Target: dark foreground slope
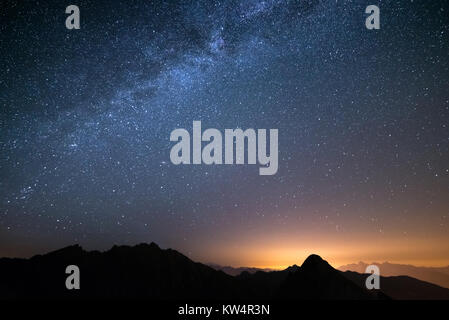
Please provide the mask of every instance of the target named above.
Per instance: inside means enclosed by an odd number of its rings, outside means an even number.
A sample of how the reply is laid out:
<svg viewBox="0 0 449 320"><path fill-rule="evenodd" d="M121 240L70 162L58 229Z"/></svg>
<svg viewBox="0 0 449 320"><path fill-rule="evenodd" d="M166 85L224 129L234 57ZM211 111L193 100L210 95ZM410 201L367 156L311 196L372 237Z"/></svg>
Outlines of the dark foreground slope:
<svg viewBox="0 0 449 320"><path fill-rule="evenodd" d="M187 300L258 299L364 299L387 299L386 295L381 292L368 291L354 279L349 279L315 254L311 256L300 267L294 266L282 271L263 272L259 271L253 274L246 272L234 277L200 263L196 263L173 249L162 250L155 243L133 246L115 246L107 252L87 252L77 245L68 247L43 255L35 256L29 259L0 259L0 299L60 299L133 298L171 300ZM68 265L77 265L80 270L80 290L67 290L65 286L66 277L65 270Z"/></svg>
<svg viewBox="0 0 449 320"><path fill-rule="evenodd" d="M389 277L380 277L380 286L383 292L394 299L407 300L449 300L449 289L438 286L438 285L423 281L407 276L393 276ZM358 285L363 285L368 275L366 274L361 274L351 271L347 271L343 273L345 277L351 280Z"/></svg>

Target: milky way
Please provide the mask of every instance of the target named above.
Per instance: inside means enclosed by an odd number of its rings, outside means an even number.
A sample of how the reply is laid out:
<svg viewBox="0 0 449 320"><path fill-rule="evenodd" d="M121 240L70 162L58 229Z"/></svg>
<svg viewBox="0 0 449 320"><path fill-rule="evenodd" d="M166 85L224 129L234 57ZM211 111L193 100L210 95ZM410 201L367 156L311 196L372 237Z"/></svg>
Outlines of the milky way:
<svg viewBox="0 0 449 320"><path fill-rule="evenodd" d="M445 1L380 1L381 30L365 29L365 9L371 1L266 0L235 1L76 1L81 13L81 30L68 30L65 26L65 4L10 2L0 13L1 76L0 81L0 255L26 255L77 242L89 248L104 249L116 244L156 241L201 259L221 259L210 253L241 243L262 244L266 241L289 241L330 241L346 237L369 242L378 239L405 241L434 240L434 244L449 240L449 91L449 4ZM220 166L174 166L170 161L170 132L177 128L192 128L192 120L201 120L204 128L279 128L279 170L275 176L258 176L258 166L242 165ZM246 263L240 255L233 261Z"/></svg>

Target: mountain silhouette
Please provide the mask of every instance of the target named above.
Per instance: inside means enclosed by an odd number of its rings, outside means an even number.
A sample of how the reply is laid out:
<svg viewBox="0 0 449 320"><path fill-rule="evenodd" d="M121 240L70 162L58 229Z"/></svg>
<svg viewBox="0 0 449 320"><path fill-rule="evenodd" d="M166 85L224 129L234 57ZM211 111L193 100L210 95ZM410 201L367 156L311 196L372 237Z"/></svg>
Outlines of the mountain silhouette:
<svg viewBox="0 0 449 320"><path fill-rule="evenodd" d="M340 272L332 267L318 255L310 255L303 263L297 272L290 273L281 286L281 297L285 299L343 299L358 300L360 299L367 300L388 299L388 297L379 291L369 291L344 277Z"/></svg>
<svg viewBox="0 0 449 320"><path fill-rule="evenodd" d="M105 252L87 252L77 245L68 247L43 255L35 256L28 260L22 259L0 259L0 298L56 298L60 299L69 298L146 298L175 299L188 297L194 299L203 299L211 297L218 299L240 295L237 282L234 278L200 263L196 263L174 250L162 250L154 243L137 245L133 247L125 246L116 246ZM81 290L67 290L65 286L65 268L69 265L77 265L80 270Z"/></svg>
<svg viewBox="0 0 449 320"><path fill-rule="evenodd" d="M42 255L37 255L29 259L4 258L0 259L0 299L114 299L118 298L135 299L179 300L184 299L194 300L251 299L295 300L300 299L389 299L383 291L367 291L361 282L367 275L348 276L330 266L327 262L317 255L310 255L299 268L295 265L284 270L267 272L259 271L252 273L245 271L237 276L232 276L203 264L194 262L175 250L159 248L155 243L132 246L115 246L104 252L83 250L78 244ZM77 265L80 270L80 290L69 290L64 286L68 275L64 272L68 265ZM392 279L391 284L403 283Z"/></svg>

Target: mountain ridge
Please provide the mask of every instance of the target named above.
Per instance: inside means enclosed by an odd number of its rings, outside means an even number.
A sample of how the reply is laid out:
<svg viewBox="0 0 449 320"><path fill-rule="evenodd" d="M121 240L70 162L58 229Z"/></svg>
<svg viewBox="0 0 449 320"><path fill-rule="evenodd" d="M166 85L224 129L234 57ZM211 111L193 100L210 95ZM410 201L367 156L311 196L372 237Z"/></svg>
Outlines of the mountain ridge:
<svg viewBox="0 0 449 320"><path fill-rule="evenodd" d="M178 251L171 249L162 249L153 242L149 244L144 243L133 246L115 246L105 251L86 251L79 245L70 246L44 254L36 255L28 259L0 258L0 299L111 299L122 298L131 299L140 298L161 300L192 299L214 300L227 299L270 299L275 300L332 299L359 299L368 300L389 299L388 294L381 291L368 291L359 280L366 275L360 275L349 277L342 272L335 269L326 261L317 255L310 255L299 267L295 265L280 271L257 271L253 273L245 271L236 276L232 276L201 263L193 261ZM76 265L80 268L81 290L66 290L65 283L67 276L64 269L69 265ZM437 290L444 295L447 289L442 290L420 283L429 290ZM395 292L396 297L401 297L400 292Z"/></svg>

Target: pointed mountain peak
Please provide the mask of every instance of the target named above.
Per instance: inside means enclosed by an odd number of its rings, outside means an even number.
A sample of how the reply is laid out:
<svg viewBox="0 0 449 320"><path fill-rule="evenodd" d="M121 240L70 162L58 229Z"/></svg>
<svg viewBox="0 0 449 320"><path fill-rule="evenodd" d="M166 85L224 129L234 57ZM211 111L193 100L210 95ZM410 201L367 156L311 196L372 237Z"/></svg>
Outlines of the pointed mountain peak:
<svg viewBox="0 0 449 320"><path fill-rule="evenodd" d="M323 260L320 256L315 254L311 254L303 263L301 266L301 269L313 269L320 270L332 268L328 263L327 261Z"/></svg>
<svg viewBox="0 0 449 320"><path fill-rule="evenodd" d="M313 264L313 265L321 263L324 261L320 256L315 254L310 254L303 263L302 266L309 264Z"/></svg>

